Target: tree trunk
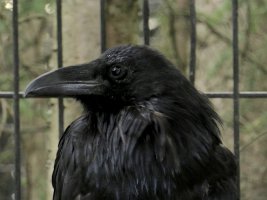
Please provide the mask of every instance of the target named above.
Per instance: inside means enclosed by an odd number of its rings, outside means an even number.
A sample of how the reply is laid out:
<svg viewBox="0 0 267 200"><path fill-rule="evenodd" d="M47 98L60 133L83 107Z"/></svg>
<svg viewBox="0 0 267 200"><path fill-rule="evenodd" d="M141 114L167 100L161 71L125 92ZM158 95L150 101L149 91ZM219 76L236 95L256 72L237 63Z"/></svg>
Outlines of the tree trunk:
<svg viewBox="0 0 267 200"><path fill-rule="evenodd" d="M100 52L100 31L99 10L100 10L98 1L70 0L66 0L62 3L63 45L63 66L67 66L87 62L99 56ZM51 182L51 178L53 170L54 162L57 150L59 132L58 134L58 108L56 99L52 99L51 102L52 107L51 128L48 133L47 151L49 152L48 165L48 192L47 199L52 200L53 190ZM64 115L65 119L64 122L66 128L77 116L81 115L82 110L79 104L70 99L65 99L64 101L65 111ZM54 57L52 65L56 68L58 68ZM54 24L54 29L56 32L56 21ZM55 39L55 45L56 43L56 38ZM54 33L54 38L56 35Z"/></svg>
<svg viewBox="0 0 267 200"><path fill-rule="evenodd" d="M174 49L174 54L177 58L177 64L182 72L185 74L186 71L188 67L188 52L190 31L189 16L189 1L187 0L175 0L177 1L173 2L177 4L173 7L176 9L175 14L176 12L174 24L173 23L174 27L175 34L172 41L175 46Z"/></svg>
<svg viewBox="0 0 267 200"><path fill-rule="evenodd" d="M116 45L123 44L135 44L138 42L139 30L139 22L138 15L139 9L138 0L125 1L117 0L107 0L106 11L106 23L107 39L106 43L108 48Z"/></svg>
<svg viewBox="0 0 267 200"><path fill-rule="evenodd" d="M155 37L153 41L152 45L161 50L182 72L185 76L188 66L189 48L190 22L189 24L189 0L165 0L162 9L160 9L160 13L157 16L160 21L160 32Z"/></svg>

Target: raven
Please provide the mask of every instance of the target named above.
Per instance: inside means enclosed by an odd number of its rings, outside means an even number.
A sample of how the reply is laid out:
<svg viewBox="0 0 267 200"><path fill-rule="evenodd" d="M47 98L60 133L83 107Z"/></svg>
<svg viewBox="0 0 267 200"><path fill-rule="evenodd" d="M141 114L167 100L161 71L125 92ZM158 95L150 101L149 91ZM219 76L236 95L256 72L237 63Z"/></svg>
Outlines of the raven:
<svg viewBox="0 0 267 200"><path fill-rule="evenodd" d="M237 200L235 156L222 144L219 131L220 120L207 97L196 90L191 84L163 55L147 46L129 45L123 45L107 50L97 59L89 63L62 68L45 74L32 81L28 86L25 92L26 97L36 96L43 97L72 97L81 102L85 109L84 114L68 126L60 140L52 178L52 182L54 189L54 200L72 200L76 199L93 200Z"/></svg>

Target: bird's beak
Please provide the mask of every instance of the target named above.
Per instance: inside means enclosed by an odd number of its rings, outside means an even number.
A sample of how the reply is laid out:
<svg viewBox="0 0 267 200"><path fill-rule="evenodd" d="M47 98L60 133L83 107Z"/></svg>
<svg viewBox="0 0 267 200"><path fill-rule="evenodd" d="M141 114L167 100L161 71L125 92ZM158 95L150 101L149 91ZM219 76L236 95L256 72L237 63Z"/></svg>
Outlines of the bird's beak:
<svg viewBox="0 0 267 200"><path fill-rule="evenodd" d="M88 95L92 94L97 95L103 93L103 85L100 79L97 77L96 73L98 66L98 61L93 61L92 63L86 64L61 68L57 70L44 74L38 77L30 83L27 87L25 91L25 97L71 97L83 95Z"/></svg>

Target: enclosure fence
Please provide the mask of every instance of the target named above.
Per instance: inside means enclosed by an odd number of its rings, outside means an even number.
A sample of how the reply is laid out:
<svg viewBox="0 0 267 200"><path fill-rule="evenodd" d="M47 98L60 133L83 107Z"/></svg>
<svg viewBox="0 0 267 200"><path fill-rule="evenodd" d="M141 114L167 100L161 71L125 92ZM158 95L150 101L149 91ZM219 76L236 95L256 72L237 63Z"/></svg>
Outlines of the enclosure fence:
<svg viewBox="0 0 267 200"><path fill-rule="evenodd" d="M232 59L233 87L232 91L218 92L206 92L206 95L210 98L228 98L233 100L233 109L234 151L238 165L238 176L237 180L238 194L240 198L240 166L239 162L240 156L239 151L240 147L239 140L239 98L267 98L267 91L239 91L239 59L238 36L238 0L232 0ZM20 128L20 101L23 97L23 93L19 89L19 69L20 65L19 52L19 42L18 19L18 0L13 0L12 22L13 30L13 91L0 91L0 98L9 99L13 99L14 105L13 104L14 120L14 134L13 134L15 143L14 147L15 161L15 200L21 200L21 151ZM195 81L196 55L196 23L195 0L190 0L190 26L191 29L190 38L191 36L190 49L189 78L193 85ZM62 30L62 0L56 0L57 36L57 63L60 69L63 65ZM143 22L144 44L149 45L149 26L148 22L149 18L149 0L143 0ZM101 34L101 51L103 52L106 48L106 32L105 27L106 23L105 16L105 9L106 0L100 0ZM63 99L59 97L58 102L59 110L58 114L59 134L63 133L64 129L64 112Z"/></svg>

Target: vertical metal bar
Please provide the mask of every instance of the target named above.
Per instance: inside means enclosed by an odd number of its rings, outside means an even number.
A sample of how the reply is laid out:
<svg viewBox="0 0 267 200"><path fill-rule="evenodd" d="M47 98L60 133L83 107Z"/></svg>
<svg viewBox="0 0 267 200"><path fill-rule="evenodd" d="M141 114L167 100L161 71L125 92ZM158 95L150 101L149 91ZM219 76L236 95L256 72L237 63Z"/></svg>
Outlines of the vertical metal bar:
<svg viewBox="0 0 267 200"><path fill-rule="evenodd" d="M195 0L190 0L189 4L190 16L190 30L191 28L190 37L190 53L189 78L192 84L196 83L195 82L195 77L196 59L196 23L196 15L195 4Z"/></svg>
<svg viewBox="0 0 267 200"><path fill-rule="evenodd" d="M144 43L145 45L149 45L150 43L149 25L149 4L148 0L143 0L143 29L144 39Z"/></svg>
<svg viewBox="0 0 267 200"><path fill-rule="evenodd" d="M105 12L106 2L105 0L101 0L100 3L100 17L101 25L100 29L101 35L100 42L101 40L101 52L104 52L106 49L106 21Z"/></svg>
<svg viewBox="0 0 267 200"><path fill-rule="evenodd" d="M57 14L57 52L57 56L58 68L62 68L63 66L63 57L62 38L62 2L61 0L57 0L56 4ZM58 98L58 119L59 135L60 137L62 133L63 135L64 129L64 105L63 98Z"/></svg>
<svg viewBox="0 0 267 200"><path fill-rule="evenodd" d="M232 24L233 28L232 32L233 42L232 46L233 52L233 107L234 111L233 116L234 136L234 150L236 158L237 164L237 180L238 196L240 199L240 153L239 149L240 145L239 141L240 137L239 132L239 84L239 62L238 33L238 0L232 0Z"/></svg>
<svg viewBox="0 0 267 200"><path fill-rule="evenodd" d="M14 118L14 128L15 154L15 198L16 200L20 200L21 198L21 173L20 169L21 165L21 156L20 137L20 111L19 84L19 43L18 39L19 35L18 30L18 0L13 0L13 14L12 18L13 34L13 75L14 80L13 84L14 90L13 100Z"/></svg>

